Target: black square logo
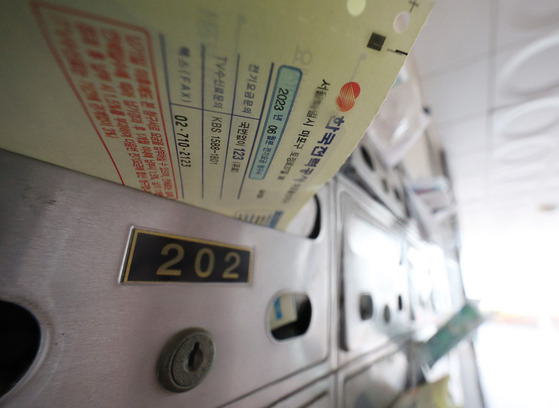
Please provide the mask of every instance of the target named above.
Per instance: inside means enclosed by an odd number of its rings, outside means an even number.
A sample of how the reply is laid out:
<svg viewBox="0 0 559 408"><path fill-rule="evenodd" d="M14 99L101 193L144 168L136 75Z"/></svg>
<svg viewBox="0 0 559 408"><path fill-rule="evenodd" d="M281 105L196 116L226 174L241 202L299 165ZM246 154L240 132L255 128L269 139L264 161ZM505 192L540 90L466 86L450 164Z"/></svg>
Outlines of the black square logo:
<svg viewBox="0 0 559 408"><path fill-rule="evenodd" d="M367 47L372 49L374 50L381 51L381 50L386 39L386 37L379 34L373 32L368 42Z"/></svg>

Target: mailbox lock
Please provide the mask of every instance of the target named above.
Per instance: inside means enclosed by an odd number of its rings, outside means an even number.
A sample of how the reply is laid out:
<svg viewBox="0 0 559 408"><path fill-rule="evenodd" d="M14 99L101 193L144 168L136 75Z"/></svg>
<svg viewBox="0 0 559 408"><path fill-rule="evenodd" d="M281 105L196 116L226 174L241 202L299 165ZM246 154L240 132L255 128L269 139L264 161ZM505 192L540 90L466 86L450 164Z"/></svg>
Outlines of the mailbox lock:
<svg viewBox="0 0 559 408"><path fill-rule="evenodd" d="M211 335L203 329L195 328L189 328L178 333L170 339L163 349L158 362L157 369L157 376L160 383L165 389L174 392L185 392L199 385L204 379L211 368L215 355L215 346Z"/></svg>

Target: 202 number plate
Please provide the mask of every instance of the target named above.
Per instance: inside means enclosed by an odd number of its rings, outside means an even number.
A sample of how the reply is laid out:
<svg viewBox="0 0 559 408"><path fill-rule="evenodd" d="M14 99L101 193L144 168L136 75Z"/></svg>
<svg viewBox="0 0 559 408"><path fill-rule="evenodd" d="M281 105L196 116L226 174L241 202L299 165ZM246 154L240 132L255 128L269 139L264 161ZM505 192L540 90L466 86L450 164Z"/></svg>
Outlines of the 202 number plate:
<svg viewBox="0 0 559 408"><path fill-rule="evenodd" d="M247 248L194 239L137 229L133 229L121 282L183 282L206 283L212 282L229 283L246 283L250 282L252 251Z"/></svg>

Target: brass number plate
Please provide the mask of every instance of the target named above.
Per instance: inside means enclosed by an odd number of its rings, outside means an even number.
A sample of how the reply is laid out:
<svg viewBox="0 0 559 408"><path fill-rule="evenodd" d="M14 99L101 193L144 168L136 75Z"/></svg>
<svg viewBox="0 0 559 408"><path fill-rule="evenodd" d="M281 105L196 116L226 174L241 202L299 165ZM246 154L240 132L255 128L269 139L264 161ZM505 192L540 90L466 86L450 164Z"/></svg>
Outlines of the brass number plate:
<svg viewBox="0 0 559 408"><path fill-rule="evenodd" d="M121 282L182 282L205 283L213 282L228 283L246 283L250 282L252 249L247 248L194 239L137 229L133 229Z"/></svg>

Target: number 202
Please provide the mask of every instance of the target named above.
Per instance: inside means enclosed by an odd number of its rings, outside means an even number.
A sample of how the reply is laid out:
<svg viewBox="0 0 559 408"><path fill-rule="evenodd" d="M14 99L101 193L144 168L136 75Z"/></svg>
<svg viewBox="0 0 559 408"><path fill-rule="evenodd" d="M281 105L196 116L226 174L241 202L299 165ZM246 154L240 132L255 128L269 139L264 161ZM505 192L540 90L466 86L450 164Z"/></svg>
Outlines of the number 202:
<svg viewBox="0 0 559 408"><path fill-rule="evenodd" d="M157 270L156 274L163 276L179 276L183 273L181 269L172 269L170 268L181 261L185 255L184 248L180 245L176 243L169 243L162 248L161 255L168 255L170 251L174 250L177 253L175 257L161 265ZM207 278L213 273L215 262L215 253L210 247L203 247L196 254L194 264L195 273L201 278ZM239 266L241 260L240 256L237 252L231 251L225 255L225 261L229 264L222 275L222 279L239 279L239 274L233 271ZM207 266L203 269L202 264L205 256L207 259Z"/></svg>

